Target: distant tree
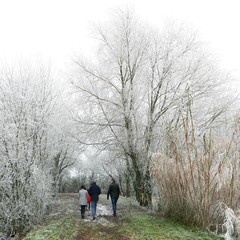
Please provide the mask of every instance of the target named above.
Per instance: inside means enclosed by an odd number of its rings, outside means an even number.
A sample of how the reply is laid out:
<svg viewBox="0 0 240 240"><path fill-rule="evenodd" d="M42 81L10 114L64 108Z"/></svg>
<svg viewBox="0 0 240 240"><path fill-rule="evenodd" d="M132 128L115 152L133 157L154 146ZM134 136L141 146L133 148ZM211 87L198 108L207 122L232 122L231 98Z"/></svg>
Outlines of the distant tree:
<svg viewBox="0 0 240 240"><path fill-rule="evenodd" d="M66 147L60 146L58 147L60 147L59 151L53 159L53 165L51 173L52 173L53 179L53 189L55 193L57 193L59 192L60 184L61 177L63 173L63 171L70 167L75 163L76 160L77 159L72 156L74 152L74 150L72 150L70 146L64 146Z"/></svg>

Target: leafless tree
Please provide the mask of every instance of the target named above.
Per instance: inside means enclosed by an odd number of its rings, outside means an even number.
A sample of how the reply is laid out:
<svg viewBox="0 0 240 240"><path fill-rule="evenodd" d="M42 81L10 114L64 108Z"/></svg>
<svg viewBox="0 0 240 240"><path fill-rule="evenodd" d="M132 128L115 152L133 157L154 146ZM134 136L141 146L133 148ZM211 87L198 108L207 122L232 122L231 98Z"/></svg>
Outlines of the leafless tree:
<svg viewBox="0 0 240 240"><path fill-rule="evenodd" d="M134 174L133 183L137 201L142 205L146 206L151 204L152 191L150 169L151 155L163 147L162 141L167 123L171 124L178 121L181 109L189 103L189 95L192 101L201 102L201 101L210 102L215 95L213 93L223 78L209 56L205 54L202 46L193 33L188 31L182 26L168 26L161 32L154 31L139 22L130 10L119 10L109 24L97 28L97 38L100 42L96 60L91 64L78 58L74 58L75 68L72 80L75 91L78 95L79 110L75 117L80 129L79 134L85 135L83 143L87 145L94 145L99 149L121 152L124 159L128 161ZM203 124L211 120L213 114L205 115L209 108L205 108ZM196 110L196 120L198 114Z"/></svg>

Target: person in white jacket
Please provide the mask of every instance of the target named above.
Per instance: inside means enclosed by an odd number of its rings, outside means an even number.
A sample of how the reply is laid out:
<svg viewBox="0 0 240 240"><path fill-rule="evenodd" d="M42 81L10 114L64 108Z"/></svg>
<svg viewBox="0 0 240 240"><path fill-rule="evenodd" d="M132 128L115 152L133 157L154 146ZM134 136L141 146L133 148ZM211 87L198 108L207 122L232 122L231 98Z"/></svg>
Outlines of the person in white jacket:
<svg viewBox="0 0 240 240"><path fill-rule="evenodd" d="M85 211L87 204L88 193L84 185L82 185L80 190L79 193L79 201L81 208L81 216L83 220L85 216Z"/></svg>

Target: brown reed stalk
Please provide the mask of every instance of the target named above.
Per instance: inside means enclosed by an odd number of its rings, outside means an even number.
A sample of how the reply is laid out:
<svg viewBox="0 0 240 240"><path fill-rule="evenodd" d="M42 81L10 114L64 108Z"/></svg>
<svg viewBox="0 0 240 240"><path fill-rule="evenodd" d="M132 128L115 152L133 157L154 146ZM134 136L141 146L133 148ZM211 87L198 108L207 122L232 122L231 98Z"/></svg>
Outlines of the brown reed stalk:
<svg viewBox="0 0 240 240"><path fill-rule="evenodd" d="M194 125L191 116L187 118L182 117L184 141L181 141L181 135L174 134L171 138L171 156L160 154L154 159L152 169L153 175L159 185L159 191L163 200L167 214L189 224L193 224L205 228L209 229L211 225L215 225L222 224L224 219L223 211L219 210L219 202L222 202L231 208L235 208L240 195L240 188L239 173L237 170L236 159L232 158L230 153L234 153L233 146L237 144L236 135L235 130L228 144L224 145L225 149L222 149L223 146L218 147L215 143L211 129L208 134L203 134L202 143L197 145L196 142ZM221 157L221 152L225 152L225 156Z"/></svg>

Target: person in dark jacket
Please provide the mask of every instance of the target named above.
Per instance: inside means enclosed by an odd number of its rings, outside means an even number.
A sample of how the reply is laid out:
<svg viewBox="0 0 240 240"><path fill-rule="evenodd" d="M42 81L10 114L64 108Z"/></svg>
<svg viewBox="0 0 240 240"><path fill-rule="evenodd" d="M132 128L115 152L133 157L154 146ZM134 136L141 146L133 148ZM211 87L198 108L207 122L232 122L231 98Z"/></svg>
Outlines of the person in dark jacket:
<svg viewBox="0 0 240 240"><path fill-rule="evenodd" d="M93 220L97 219L96 218L96 215L97 203L99 199L99 195L101 194L101 190L99 186L95 183L97 182L92 182L92 183L89 189L88 188L88 192L91 197L91 207Z"/></svg>
<svg viewBox="0 0 240 240"><path fill-rule="evenodd" d="M107 200L109 199L109 195L110 195L112 204L113 214L115 216L116 216L117 206L117 202L120 194L120 190L119 186L115 181L115 179L112 179L112 182L109 187L107 194Z"/></svg>

